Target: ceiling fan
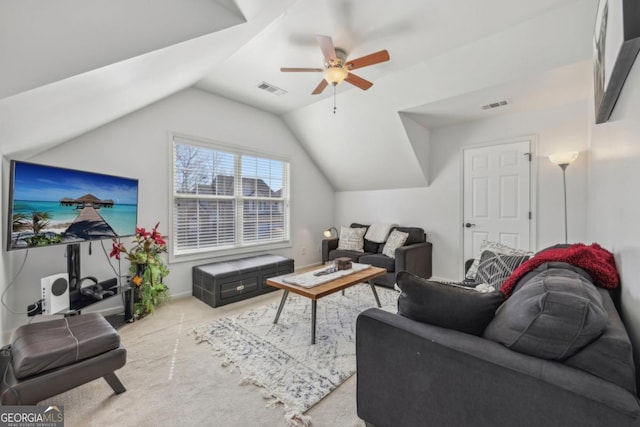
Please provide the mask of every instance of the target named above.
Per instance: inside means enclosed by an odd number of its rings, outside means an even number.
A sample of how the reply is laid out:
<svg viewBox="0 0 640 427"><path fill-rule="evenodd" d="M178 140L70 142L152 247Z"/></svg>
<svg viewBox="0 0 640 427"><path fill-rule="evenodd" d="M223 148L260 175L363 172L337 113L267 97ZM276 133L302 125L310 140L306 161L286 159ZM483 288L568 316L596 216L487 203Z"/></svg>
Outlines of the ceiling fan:
<svg viewBox="0 0 640 427"><path fill-rule="evenodd" d="M316 38L324 56L325 61L324 68L281 68L281 72L322 72L324 78L311 94L315 95L320 94L330 84L335 87L342 82L345 81L363 90L369 89L373 83L354 74L350 71L390 60L389 54L387 50L383 50L352 60L346 61L347 53L344 49L334 47L331 37L317 34Z"/></svg>

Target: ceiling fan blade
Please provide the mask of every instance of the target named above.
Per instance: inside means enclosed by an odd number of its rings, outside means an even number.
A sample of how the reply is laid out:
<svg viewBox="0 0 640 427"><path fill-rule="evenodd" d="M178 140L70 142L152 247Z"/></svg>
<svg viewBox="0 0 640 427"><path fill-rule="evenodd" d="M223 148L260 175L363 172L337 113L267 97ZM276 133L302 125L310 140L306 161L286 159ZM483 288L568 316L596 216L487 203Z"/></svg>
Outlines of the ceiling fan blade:
<svg viewBox="0 0 640 427"><path fill-rule="evenodd" d="M345 80L345 81L363 90L366 90L370 88L373 84L373 83L358 76L350 72Z"/></svg>
<svg viewBox="0 0 640 427"><path fill-rule="evenodd" d="M322 93L324 89L328 86L328 83L324 78L320 83L315 89L312 93L312 95L316 95Z"/></svg>
<svg viewBox="0 0 640 427"><path fill-rule="evenodd" d="M387 50L383 50L371 54L346 62L345 67L349 70L351 70L364 67L383 62L388 61L390 58L389 54Z"/></svg>
<svg viewBox="0 0 640 427"><path fill-rule="evenodd" d="M282 72L321 72L324 70L320 68L290 68L284 67L279 69Z"/></svg>
<svg viewBox="0 0 640 427"><path fill-rule="evenodd" d="M325 60L329 63L337 60L334 46L331 37L322 35L317 35L316 38L319 45L323 53Z"/></svg>

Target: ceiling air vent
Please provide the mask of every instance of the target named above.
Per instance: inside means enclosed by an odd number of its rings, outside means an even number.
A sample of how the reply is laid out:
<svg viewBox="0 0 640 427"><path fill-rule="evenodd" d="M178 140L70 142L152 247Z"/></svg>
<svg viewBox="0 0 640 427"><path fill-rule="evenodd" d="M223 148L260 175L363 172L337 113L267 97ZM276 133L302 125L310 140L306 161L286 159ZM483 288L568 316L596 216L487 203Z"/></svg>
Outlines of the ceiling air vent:
<svg viewBox="0 0 640 427"><path fill-rule="evenodd" d="M275 95L280 96L284 95L288 92L287 91L265 82L263 82L258 85L258 88L266 91Z"/></svg>
<svg viewBox="0 0 640 427"><path fill-rule="evenodd" d="M498 108L504 106L509 105L509 100L503 100L501 101L495 102L488 104L482 106L481 108L482 110L486 110Z"/></svg>

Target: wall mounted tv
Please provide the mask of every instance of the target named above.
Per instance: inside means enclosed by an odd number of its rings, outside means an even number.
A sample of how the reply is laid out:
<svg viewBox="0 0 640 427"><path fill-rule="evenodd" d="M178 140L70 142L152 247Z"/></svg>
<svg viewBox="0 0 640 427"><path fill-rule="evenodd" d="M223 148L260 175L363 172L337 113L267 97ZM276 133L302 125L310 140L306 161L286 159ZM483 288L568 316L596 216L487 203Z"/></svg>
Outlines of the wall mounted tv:
<svg viewBox="0 0 640 427"><path fill-rule="evenodd" d="M134 179L18 161L11 161L7 243L8 250L23 249L61 244L71 244L100 239L108 239L134 235L137 221L138 180Z"/></svg>

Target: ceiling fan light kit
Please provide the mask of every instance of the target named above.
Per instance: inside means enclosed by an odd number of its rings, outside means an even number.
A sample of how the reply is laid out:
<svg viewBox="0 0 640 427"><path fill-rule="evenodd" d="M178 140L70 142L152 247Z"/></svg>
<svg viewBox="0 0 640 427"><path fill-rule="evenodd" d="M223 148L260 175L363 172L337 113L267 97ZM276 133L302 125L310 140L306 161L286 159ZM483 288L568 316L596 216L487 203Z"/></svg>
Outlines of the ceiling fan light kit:
<svg viewBox="0 0 640 427"><path fill-rule="evenodd" d="M324 56L325 61L324 65L324 69L318 68L281 68L281 72L322 72L324 78L311 94L316 95L322 93L326 87L330 84L334 87L334 115L336 110L335 101L335 87L339 84L345 81L363 90L369 89L373 83L350 72L352 70L387 61L390 59L388 51L384 50L380 51L346 62L347 55L346 51L340 48L335 48L332 39L328 36L318 35L316 38Z"/></svg>
<svg viewBox="0 0 640 427"><path fill-rule="evenodd" d="M323 76L326 81L330 84L335 86L343 82L348 75L349 74L347 70L343 68L338 66L334 66L327 69L323 72Z"/></svg>

